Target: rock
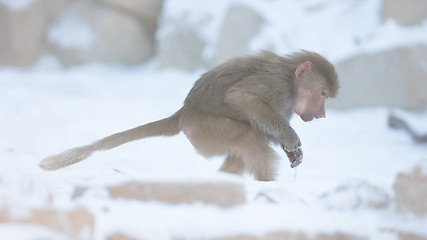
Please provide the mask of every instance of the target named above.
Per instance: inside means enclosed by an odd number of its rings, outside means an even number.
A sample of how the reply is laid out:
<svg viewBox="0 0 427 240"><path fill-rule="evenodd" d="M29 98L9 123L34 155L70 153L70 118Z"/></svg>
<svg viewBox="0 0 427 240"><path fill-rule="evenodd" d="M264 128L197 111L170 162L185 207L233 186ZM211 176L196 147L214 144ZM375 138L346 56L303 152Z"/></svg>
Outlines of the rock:
<svg viewBox="0 0 427 240"><path fill-rule="evenodd" d="M108 237L107 240L137 240L137 238L134 238L127 235L120 233L116 233L118 234L114 234Z"/></svg>
<svg viewBox="0 0 427 240"><path fill-rule="evenodd" d="M160 66L164 68L170 67L174 67L181 68L187 70L192 70L197 68L203 66L204 62L202 56L202 52L206 44L202 38L193 29L177 26L176 30L167 34L163 36L158 39L158 45L157 52Z"/></svg>
<svg viewBox="0 0 427 240"><path fill-rule="evenodd" d="M394 19L398 23L402 25L410 25L421 24L423 20L427 19L427 1L423 0L384 0L382 7L382 19Z"/></svg>
<svg viewBox="0 0 427 240"><path fill-rule="evenodd" d="M398 236L399 238L397 239L402 240L427 240L427 236L421 236L416 234L401 232L399 232Z"/></svg>
<svg viewBox="0 0 427 240"><path fill-rule="evenodd" d="M395 181L393 188L396 202L397 206L397 211L401 213L411 213L421 217L427 216L427 164L425 159L424 162L422 162L417 166L412 169L410 173L400 173Z"/></svg>
<svg viewBox="0 0 427 240"><path fill-rule="evenodd" d="M306 234L302 232L295 232L297 233L286 231L281 231L279 232L272 232L261 236L242 234L242 235L222 237L218 238L209 238L209 240L279 240L277 239L284 240L358 240L367 239L344 233L337 233L327 234L321 233L315 234L309 233L311 234ZM182 240L177 238L176 240ZM207 238L202 238L205 239Z"/></svg>
<svg viewBox="0 0 427 240"><path fill-rule="evenodd" d="M48 208L42 209L35 209L31 210L29 215L24 217L13 217L7 208L5 208L0 210L0 223L28 224L32 224L42 226L63 234L71 239L93 239L94 225L94 216L84 208L76 208L76 209L67 211Z"/></svg>
<svg viewBox="0 0 427 240"><path fill-rule="evenodd" d="M217 9L206 10L205 5L211 2L195 5L190 2L174 1L165 1L159 21L159 27L156 33L157 47L157 55L159 62L159 66L163 68L178 68L186 70L193 70L205 66L207 59L205 52L210 38L216 38L211 34L217 32L217 28L211 26L218 21Z"/></svg>
<svg viewBox="0 0 427 240"><path fill-rule="evenodd" d="M409 46L376 53L365 53L337 63L336 67L339 77L341 87L338 94L337 100L331 101L328 106L339 108L374 106L399 107L413 109L424 109L427 105L427 95L424 93L427 88L427 49L427 45L420 45L418 46Z"/></svg>
<svg viewBox="0 0 427 240"><path fill-rule="evenodd" d="M109 5L117 10L122 12L130 16L134 16L138 18L144 22L144 24L149 25L154 32L157 27L157 20L161 10L163 2L163 0L99 0Z"/></svg>
<svg viewBox="0 0 427 240"><path fill-rule="evenodd" d="M121 64L138 64L152 57L154 52L154 38L153 31L136 18L125 14L97 1L75 1L57 21L52 24L48 32L49 47L52 52L59 57L60 61L66 66L81 64L92 62L99 62ZM74 35L69 33L74 31Z"/></svg>
<svg viewBox="0 0 427 240"><path fill-rule="evenodd" d="M211 66L216 66L233 57L247 55L249 52L249 44L252 38L256 36L265 20L260 15L248 7L240 5L234 5L229 10L224 20L214 52L213 58L211 61Z"/></svg>
<svg viewBox="0 0 427 240"><path fill-rule="evenodd" d="M371 185L367 182L361 181L347 184L339 186L333 191L325 194L321 196L321 199L324 203L329 209L334 209L344 211L349 210L372 209L383 209L389 206L391 200L389 196L383 191L381 189Z"/></svg>
<svg viewBox="0 0 427 240"><path fill-rule="evenodd" d="M123 1L113 0L83 1L61 0L34 0L19 8L12 8L6 4L0 3L0 54L0 63L18 66L27 66L33 64L44 54L55 54L65 66L94 62L102 62L124 64L138 64L152 57L154 53L154 35L157 28L157 18L160 12L163 0L127 0Z"/></svg>
<svg viewBox="0 0 427 240"><path fill-rule="evenodd" d="M118 186L108 187L107 189L112 198L119 198L136 199L142 201L158 201L173 204L177 204L201 202L207 204L212 204L224 207L229 207L239 205L245 203L245 194L243 188L240 184L228 183L223 183L219 182L215 183L198 183L150 182L146 183L136 182L130 182Z"/></svg>
<svg viewBox="0 0 427 240"><path fill-rule="evenodd" d="M248 54L250 41L259 32L264 20L261 16L250 8L242 5L234 5L229 8L225 17L221 14L214 11L210 12L197 12L186 10L187 5L178 14L166 11L162 17L160 23L161 23L160 30L157 34L158 46L158 54L160 66L165 67L174 67L191 70L208 65L211 67L219 64L232 57ZM216 34L205 34L206 31L214 32ZM216 22L224 22L221 24L213 24ZM196 20L199 22L195 25Z"/></svg>
<svg viewBox="0 0 427 240"><path fill-rule="evenodd" d="M59 0L55 1L43 0L39 0L31 2L31 3L23 8L13 9L9 9L6 5L0 4L0 63L17 66L27 66L36 62L36 61L45 51L45 34L47 29L47 25L59 14L60 14L70 1L71 0Z"/></svg>

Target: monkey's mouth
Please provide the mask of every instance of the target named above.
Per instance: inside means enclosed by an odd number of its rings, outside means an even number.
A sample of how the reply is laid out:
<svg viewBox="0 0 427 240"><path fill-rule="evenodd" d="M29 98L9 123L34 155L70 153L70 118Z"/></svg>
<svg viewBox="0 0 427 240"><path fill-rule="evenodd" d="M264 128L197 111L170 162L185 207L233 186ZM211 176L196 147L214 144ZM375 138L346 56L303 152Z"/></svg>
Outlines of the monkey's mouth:
<svg viewBox="0 0 427 240"><path fill-rule="evenodd" d="M314 117L310 114L303 114L305 115L300 115L301 119L305 122L307 122L313 120Z"/></svg>

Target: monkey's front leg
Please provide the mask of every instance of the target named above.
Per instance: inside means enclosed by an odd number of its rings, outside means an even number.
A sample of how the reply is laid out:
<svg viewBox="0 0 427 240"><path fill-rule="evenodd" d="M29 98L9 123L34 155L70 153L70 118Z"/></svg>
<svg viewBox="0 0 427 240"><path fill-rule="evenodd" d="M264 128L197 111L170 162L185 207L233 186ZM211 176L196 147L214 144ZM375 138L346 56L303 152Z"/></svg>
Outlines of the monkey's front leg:
<svg viewBox="0 0 427 240"><path fill-rule="evenodd" d="M281 146L287 155L291 164L291 168L294 168L299 165L302 161L303 157L303 153L301 147L301 142L298 136L294 130L288 125L286 131L284 131L284 136L281 138L287 140L283 141L287 143L287 145L283 144Z"/></svg>
<svg viewBox="0 0 427 240"><path fill-rule="evenodd" d="M276 137L275 141L279 143L286 154L288 158L291 163L291 168L294 168L301 164L303 157L303 152L301 148L301 142L298 136L291 126L286 122L281 123L284 125L281 129L286 129L280 131L278 137Z"/></svg>
<svg viewBox="0 0 427 240"><path fill-rule="evenodd" d="M301 142L298 136L292 127L290 127L289 122L283 118L280 114L267 103L263 101L257 96L251 93L237 90L228 92L224 101L237 112L241 114L250 121L251 125L268 135L276 142L280 144L287 155L291 164L292 169L297 166L302 162L303 154L301 148Z"/></svg>

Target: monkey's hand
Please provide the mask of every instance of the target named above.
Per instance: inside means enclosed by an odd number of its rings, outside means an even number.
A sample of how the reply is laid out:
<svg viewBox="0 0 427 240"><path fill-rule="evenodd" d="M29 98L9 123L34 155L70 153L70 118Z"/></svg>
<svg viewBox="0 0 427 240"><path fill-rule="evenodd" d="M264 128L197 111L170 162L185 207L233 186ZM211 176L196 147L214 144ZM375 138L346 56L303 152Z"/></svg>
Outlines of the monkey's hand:
<svg viewBox="0 0 427 240"><path fill-rule="evenodd" d="M283 151L284 150L288 157L290 162L291 162L291 168L293 168L299 165L302 161L303 157L303 153L301 147L299 147L295 150L291 151L287 150L282 144Z"/></svg>
<svg viewBox="0 0 427 240"><path fill-rule="evenodd" d="M283 137L284 141L282 143L282 147L285 152L287 155L291 164L291 168L293 168L299 165L302 161L303 155L301 147L301 142L298 136L294 130L290 127L289 127L285 133Z"/></svg>

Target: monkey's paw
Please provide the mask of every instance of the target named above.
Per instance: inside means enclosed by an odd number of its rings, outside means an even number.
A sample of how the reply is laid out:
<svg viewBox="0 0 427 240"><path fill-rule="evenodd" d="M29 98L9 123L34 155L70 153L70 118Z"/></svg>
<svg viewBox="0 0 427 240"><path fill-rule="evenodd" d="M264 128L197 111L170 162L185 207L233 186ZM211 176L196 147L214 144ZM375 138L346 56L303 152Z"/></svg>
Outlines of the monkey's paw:
<svg viewBox="0 0 427 240"><path fill-rule="evenodd" d="M281 145L285 152L294 152L298 151L301 147L302 146L301 141L299 137L293 129L289 127L290 128L285 131L284 131L282 135L278 138Z"/></svg>
<svg viewBox="0 0 427 240"><path fill-rule="evenodd" d="M291 162L291 168L294 168L298 166L302 161L303 157L303 153L301 147L299 147L295 150L291 151L287 150L286 148L282 146L283 150L284 150L288 157L290 162Z"/></svg>

